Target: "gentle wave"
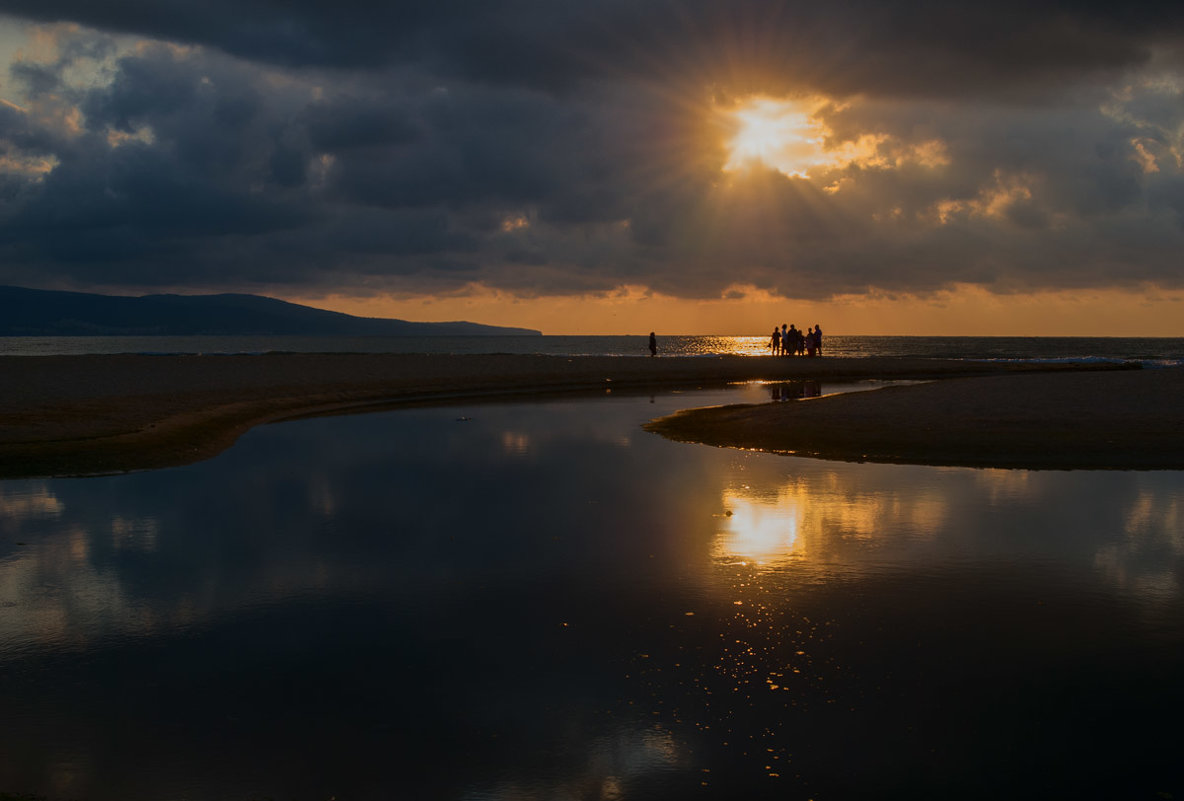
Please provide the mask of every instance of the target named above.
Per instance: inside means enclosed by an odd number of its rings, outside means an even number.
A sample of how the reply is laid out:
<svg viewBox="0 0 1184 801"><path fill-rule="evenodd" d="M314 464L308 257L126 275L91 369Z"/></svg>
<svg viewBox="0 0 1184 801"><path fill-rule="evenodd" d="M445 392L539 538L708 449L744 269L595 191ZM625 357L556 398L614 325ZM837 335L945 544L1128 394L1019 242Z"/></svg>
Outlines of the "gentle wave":
<svg viewBox="0 0 1184 801"><path fill-rule="evenodd" d="M379 353L470 354L538 354L568 356L590 355L649 358L647 335L629 336L332 337L264 336L108 337L0 337L0 355L26 356L135 353L146 354ZM1184 367L1184 338L1044 337L826 336L824 341L823 355L851 358L889 356L998 361L1048 362L1138 362L1148 367ZM674 336L658 336L659 355L714 357L724 355L769 356L769 336Z"/></svg>
<svg viewBox="0 0 1184 801"><path fill-rule="evenodd" d="M975 359L975 361L1028 363L1041 364L1122 364L1137 363L1145 368L1153 369L1179 367L1184 366L1184 359L1149 359L1091 356L1074 357L1043 358L1039 357L1000 359L991 358Z"/></svg>

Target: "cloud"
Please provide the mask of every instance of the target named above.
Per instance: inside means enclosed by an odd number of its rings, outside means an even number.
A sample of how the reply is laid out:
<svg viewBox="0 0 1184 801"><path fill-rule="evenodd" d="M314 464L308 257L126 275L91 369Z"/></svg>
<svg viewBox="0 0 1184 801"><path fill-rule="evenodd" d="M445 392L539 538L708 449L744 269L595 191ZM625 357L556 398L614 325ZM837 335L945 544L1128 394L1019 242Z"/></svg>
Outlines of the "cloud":
<svg viewBox="0 0 1184 801"><path fill-rule="evenodd" d="M1079 3L1003 1L990 3L889 2L849 0L820 4L798 0L739 0L724 5L710 0L600 0L584 4L562 4L538 0L443 0L433 3L373 3L363 0L240 3L221 0L161 4L152 0L5 0L4 12L42 22L72 21L97 30L217 49L248 61L290 67L379 68L417 63L442 76L499 83L563 86L622 70L653 72L661 60L697 64L730 83L799 88L803 80L816 90L964 95L1015 90L1036 85L1072 82L1085 73L1142 66L1155 47L1176 46L1184 29L1179 5L1171 2Z"/></svg>
<svg viewBox="0 0 1184 801"><path fill-rule="evenodd" d="M0 282L107 289L148 288L448 292L476 284L524 295L607 293L628 285L688 299L720 297L738 284L805 299L868 292L928 292L970 283L997 291L1184 284L1177 257L1184 242L1184 15L1175 4L1018 4L707 2L450 2L434 4L273 3L9 2L3 11L42 23L43 52L16 60L0 115ZM764 165L727 170L727 112L754 95L777 99L811 98L824 149L844 157L820 158L801 177Z"/></svg>

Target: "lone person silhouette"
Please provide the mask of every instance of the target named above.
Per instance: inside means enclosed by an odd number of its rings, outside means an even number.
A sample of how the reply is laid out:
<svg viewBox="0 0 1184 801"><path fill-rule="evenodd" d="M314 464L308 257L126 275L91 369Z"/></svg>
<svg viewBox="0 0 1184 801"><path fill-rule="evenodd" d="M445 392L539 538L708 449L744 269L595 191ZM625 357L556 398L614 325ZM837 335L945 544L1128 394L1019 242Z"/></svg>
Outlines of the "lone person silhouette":
<svg viewBox="0 0 1184 801"><path fill-rule="evenodd" d="M657 348L657 344L655 334L654 332L651 332L649 336L649 349L652 356L656 356Z"/></svg>

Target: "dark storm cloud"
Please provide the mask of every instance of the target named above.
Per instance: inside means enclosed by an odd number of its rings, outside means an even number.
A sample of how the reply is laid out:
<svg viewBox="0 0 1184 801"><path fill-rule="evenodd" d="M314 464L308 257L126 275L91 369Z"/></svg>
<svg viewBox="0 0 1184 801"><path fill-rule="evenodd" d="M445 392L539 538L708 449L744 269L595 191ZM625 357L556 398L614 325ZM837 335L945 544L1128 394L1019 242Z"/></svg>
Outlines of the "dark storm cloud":
<svg viewBox="0 0 1184 801"><path fill-rule="evenodd" d="M1179 3L932 3L607 0L595 3L450 1L436 3L284 2L87 2L2 0L0 13L84 26L52 29L58 49L50 60L24 59L9 68L23 105L0 107L0 282L197 288L248 286L451 288L473 281L528 294L603 291L631 283L686 297L711 297L744 282L804 298L867 290L928 291L961 281L1002 289L1126 285L1144 281L1179 286L1175 255L1184 243L1182 18ZM863 157L798 179L769 170L730 184L706 110L749 92L828 94L836 103L821 110L834 146L863 147Z"/></svg>
<svg viewBox="0 0 1184 801"><path fill-rule="evenodd" d="M543 0L441 0L431 3L373 3L368 0L158 2L154 0L3 0L0 12L46 22L71 21L107 31L208 46L249 60L288 66L376 67L417 62L440 74L517 84L562 85L599 72L650 65L655 58L684 58L722 76L757 75L759 81L776 81L804 73L827 91L995 92L1001 84L1023 85L1073 76L1089 70L1123 68L1145 62L1154 43L1175 42L1181 33L1182 12L1176 2L1091 3L1006 0L993 3L895 2L848 0L822 4L803 0L683 0L602 0L585 4Z"/></svg>
<svg viewBox="0 0 1184 801"><path fill-rule="evenodd" d="M460 206L489 200L516 203L528 202L553 194L566 177L563 154L548 153L554 141L569 145L578 135L582 122L539 95L509 92L458 92L438 90L407 110L414 121L385 144L392 146L376 154L373 148L348 146L339 149L334 186L343 196L373 205L403 206L444 203ZM365 114L361 120L346 121L346 126L356 131L365 130Z"/></svg>

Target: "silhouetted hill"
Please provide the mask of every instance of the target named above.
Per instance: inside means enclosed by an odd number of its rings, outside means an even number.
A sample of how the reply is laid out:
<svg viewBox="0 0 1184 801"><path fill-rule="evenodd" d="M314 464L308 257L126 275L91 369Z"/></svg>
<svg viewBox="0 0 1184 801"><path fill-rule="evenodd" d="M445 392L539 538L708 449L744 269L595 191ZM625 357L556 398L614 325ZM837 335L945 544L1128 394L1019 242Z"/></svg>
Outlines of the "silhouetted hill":
<svg viewBox="0 0 1184 801"><path fill-rule="evenodd" d="M0 286L0 336L199 335L320 335L343 336L379 335L398 336L466 335L540 335L539 330L501 327L465 322L418 323L392 319L358 317L250 294L115 296Z"/></svg>

